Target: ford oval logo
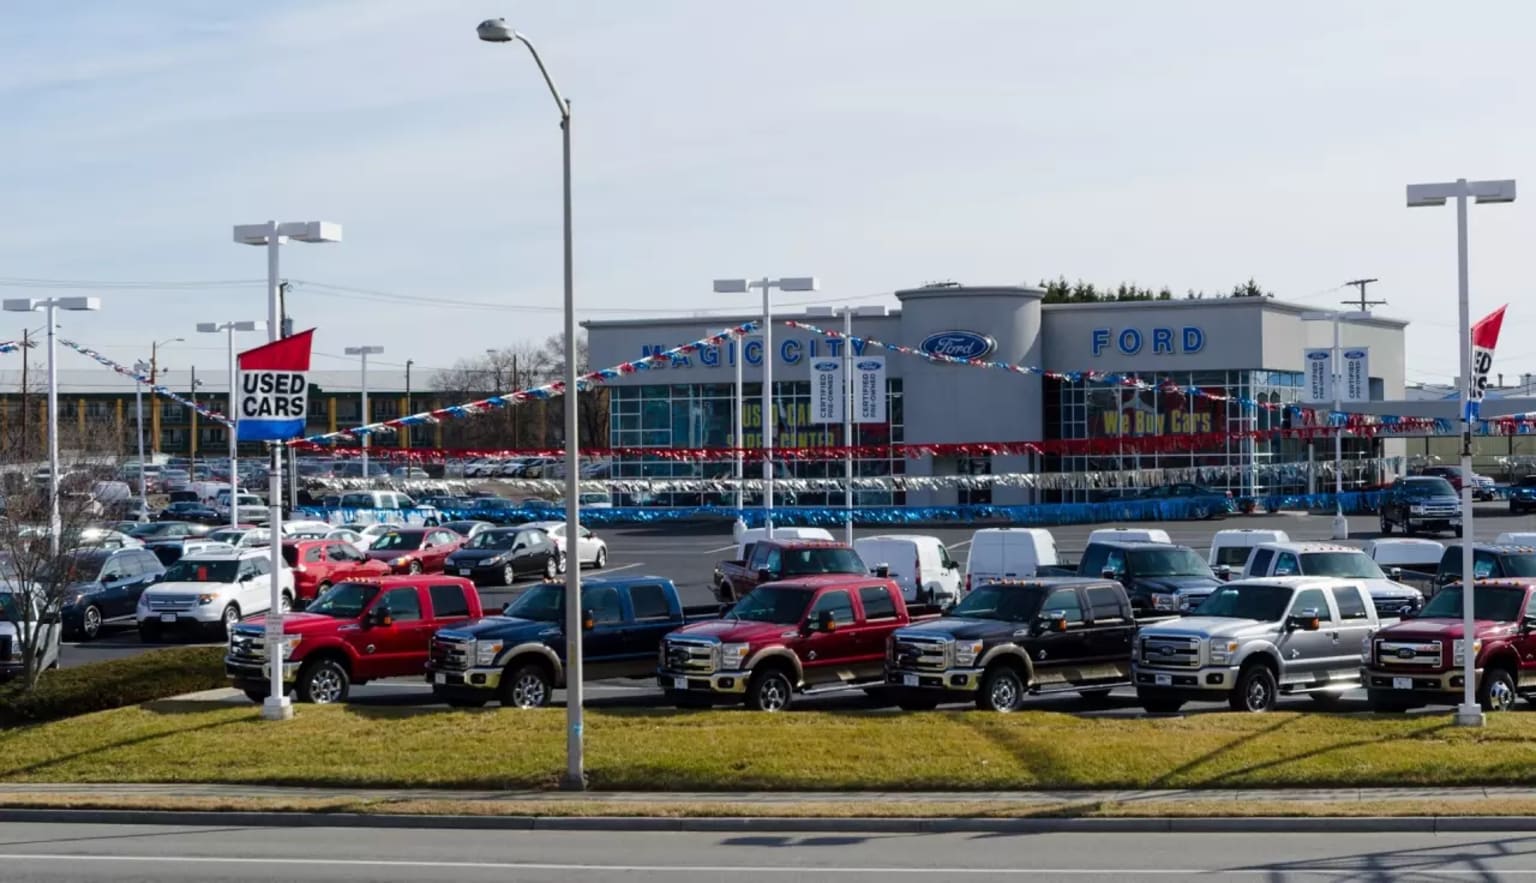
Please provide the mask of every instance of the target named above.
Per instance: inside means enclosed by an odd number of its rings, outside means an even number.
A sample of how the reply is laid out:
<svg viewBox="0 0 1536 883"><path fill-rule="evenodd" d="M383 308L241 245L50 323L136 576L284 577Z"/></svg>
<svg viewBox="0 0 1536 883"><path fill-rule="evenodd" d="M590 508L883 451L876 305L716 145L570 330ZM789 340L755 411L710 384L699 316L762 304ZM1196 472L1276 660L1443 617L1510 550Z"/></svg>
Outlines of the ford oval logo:
<svg viewBox="0 0 1536 883"><path fill-rule="evenodd" d="M995 350L996 342L993 338L973 331L953 330L932 334L922 340L918 347L923 353L961 359L976 359L984 357Z"/></svg>
<svg viewBox="0 0 1536 883"><path fill-rule="evenodd" d="M880 370L883 366L883 362L872 360L865 360L857 363L858 370L865 371L875 371Z"/></svg>
<svg viewBox="0 0 1536 883"><path fill-rule="evenodd" d="M1402 659L1413 659L1416 655L1416 651L1410 647L1404 647L1397 650L1397 656Z"/></svg>
<svg viewBox="0 0 1536 883"><path fill-rule="evenodd" d="M1346 350L1343 354L1344 358L1353 360L1364 359L1367 355L1367 351L1363 350Z"/></svg>
<svg viewBox="0 0 1536 883"><path fill-rule="evenodd" d="M1330 359L1331 354L1328 352L1310 352L1306 357L1311 360L1318 361Z"/></svg>
<svg viewBox="0 0 1536 883"><path fill-rule="evenodd" d="M814 370L824 372L830 372L839 370L839 363L831 360L823 360L813 363Z"/></svg>

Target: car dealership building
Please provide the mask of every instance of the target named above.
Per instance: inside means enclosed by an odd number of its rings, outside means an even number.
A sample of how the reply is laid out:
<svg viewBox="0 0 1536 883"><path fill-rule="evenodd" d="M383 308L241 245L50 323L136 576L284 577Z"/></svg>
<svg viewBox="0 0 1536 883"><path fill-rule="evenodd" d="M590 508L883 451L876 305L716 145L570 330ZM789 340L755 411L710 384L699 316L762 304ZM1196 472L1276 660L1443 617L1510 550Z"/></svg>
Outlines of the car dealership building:
<svg viewBox="0 0 1536 883"><path fill-rule="evenodd" d="M859 490L857 504L928 506L1086 501L1125 491L1120 486L1129 470L1198 469L1180 479L1242 493L1306 493L1309 457L1331 462L1332 442L1291 438L1255 441L1232 434L1281 427L1282 411L1255 407L1250 403L1293 404L1309 401L1304 351L1332 346L1333 323L1302 318L1313 307L1260 297L1043 304L1044 292L1034 287L941 285L895 292L900 308L853 318L853 335L935 353L1042 369L1047 375L943 363L855 344L855 356L885 356L885 421L855 424L852 444L875 446L1098 439L1093 455L1074 448L1045 454L967 452L861 458L855 466L858 477L1075 474L1074 487L1021 486L1019 480L938 482L917 491ZM615 448L725 449L733 445L736 345L727 343L611 380L611 443ZM840 331L843 319L775 313L772 346L776 448L810 449L844 445L842 424L818 422L812 407L812 362L842 356L842 341L781 323L786 318ZM737 316L604 320L587 322L593 366L615 365L714 334L760 317L745 313ZM1404 322L1375 317L1341 324L1343 350L1369 353L1358 381L1372 400L1404 398ZM730 460L638 457L615 459L614 478L713 479L731 475ZM746 448L762 443L761 370L764 354L761 339L749 338L742 347ZM841 478L843 459L782 459L774 474L788 478ZM1346 438L1346 461L1403 456L1403 440ZM659 494L639 502L684 506L728 502L728 496L691 492ZM802 505L842 505L841 494L816 491L780 501ZM1200 437L1194 450L1173 450L1146 440L1178 434ZM1079 376L1088 372L1134 375L1143 388ZM1387 478L1373 466L1349 474L1355 485Z"/></svg>

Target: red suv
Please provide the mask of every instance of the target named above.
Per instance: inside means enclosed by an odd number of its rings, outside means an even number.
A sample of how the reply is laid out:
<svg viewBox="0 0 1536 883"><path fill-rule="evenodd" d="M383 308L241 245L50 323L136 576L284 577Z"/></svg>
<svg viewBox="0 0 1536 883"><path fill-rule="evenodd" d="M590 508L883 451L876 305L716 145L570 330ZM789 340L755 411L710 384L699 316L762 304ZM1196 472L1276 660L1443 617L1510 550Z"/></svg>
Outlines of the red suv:
<svg viewBox="0 0 1536 883"><path fill-rule="evenodd" d="M292 570L297 598L304 601L312 600L336 583L359 578L378 578L390 574L390 566L385 562L371 560L347 542L338 540L300 540L285 542L282 552L284 559Z"/></svg>

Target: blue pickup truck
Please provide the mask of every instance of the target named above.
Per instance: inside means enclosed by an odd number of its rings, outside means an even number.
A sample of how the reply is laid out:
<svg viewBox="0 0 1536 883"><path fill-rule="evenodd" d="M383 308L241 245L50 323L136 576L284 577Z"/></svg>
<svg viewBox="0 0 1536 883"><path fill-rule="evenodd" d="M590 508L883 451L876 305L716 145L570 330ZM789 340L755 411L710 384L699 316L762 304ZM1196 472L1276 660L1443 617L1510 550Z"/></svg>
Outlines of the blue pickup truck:
<svg viewBox="0 0 1536 883"><path fill-rule="evenodd" d="M497 616L488 617L468 625L441 630L433 636L427 669L435 697L454 707L481 707L494 698L506 707L532 708L547 705L554 689L564 686L566 656L564 586L555 582L533 586ZM719 617L719 605L684 608L674 583L656 575L618 578L598 578L582 580L584 681L617 678L649 679L655 675L662 636L685 625Z"/></svg>

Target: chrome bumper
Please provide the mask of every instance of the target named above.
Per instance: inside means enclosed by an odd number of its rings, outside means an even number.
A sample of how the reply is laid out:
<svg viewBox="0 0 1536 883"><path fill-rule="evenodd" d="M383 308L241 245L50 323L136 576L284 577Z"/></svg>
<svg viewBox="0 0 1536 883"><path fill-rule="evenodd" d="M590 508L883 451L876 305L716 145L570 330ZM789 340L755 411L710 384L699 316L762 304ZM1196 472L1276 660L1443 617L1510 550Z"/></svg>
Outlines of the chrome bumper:
<svg viewBox="0 0 1536 883"><path fill-rule="evenodd" d="M435 669L428 665L427 678L435 686L493 691L498 689L503 675L503 669L495 667L478 667L452 671Z"/></svg>
<svg viewBox="0 0 1536 883"><path fill-rule="evenodd" d="M1132 683L1139 689L1193 690L1228 693L1235 687L1240 668L1236 666L1206 666L1195 668L1155 668L1133 663L1132 668Z"/></svg>
<svg viewBox="0 0 1536 883"><path fill-rule="evenodd" d="M725 695L744 694L751 676L751 671L722 671L709 674L674 672L666 670L657 670L657 685L664 690L695 692L705 692Z"/></svg>
<svg viewBox="0 0 1536 883"><path fill-rule="evenodd" d="M265 681L270 680L271 668L270 663L265 661L258 663L247 660L235 660L226 656L225 664L226 676L236 680L252 680L259 679ZM290 683L296 680L301 663L285 660L281 669L284 683Z"/></svg>
<svg viewBox="0 0 1536 883"><path fill-rule="evenodd" d="M921 672L887 668L885 680L887 685L903 687L911 689L932 689L971 692L978 691L984 673L984 669L972 668L953 668L938 672Z"/></svg>
<svg viewBox="0 0 1536 883"><path fill-rule="evenodd" d="M1384 670L1361 667L1361 685L1372 690L1400 691L1406 694L1424 692L1461 694L1464 688L1464 671L1459 667L1440 672L1411 672ZM1475 684L1481 680L1483 668L1475 668L1474 672ZM1412 684L1406 687L1396 685L1404 678Z"/></svg>

